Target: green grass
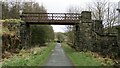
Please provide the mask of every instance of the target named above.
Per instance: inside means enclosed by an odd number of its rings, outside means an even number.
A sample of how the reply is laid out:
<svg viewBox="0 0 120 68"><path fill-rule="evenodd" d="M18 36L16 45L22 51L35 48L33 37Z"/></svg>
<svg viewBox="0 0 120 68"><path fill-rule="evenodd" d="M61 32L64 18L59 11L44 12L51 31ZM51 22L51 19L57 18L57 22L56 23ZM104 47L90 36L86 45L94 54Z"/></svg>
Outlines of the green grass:
<svg viewBox="0 0 120 68"><path fill-rule="evenodd" d="M75 66L101 66L102 64L101 60L96 59L98 58L94 58L94 56L89 52L77 52L73 49L67 45L65 44L63 44L63 48L68 56L71 60ZM111 62L110 64L112 64Z"/></svg>
<svg viewBox="0 0 120 68"><path fill-rule="evenodd" d="M25 53L28 52L26 50L22 50L18 55L13 56L13 57L6 60L4 62L2 66L42 66L47 59L48 57L52 52L52 50L55 46L55 44L54 43L50 43L48 46L40 48L41 49L38 48L32 49L35 50L29 53Z"/></svg>

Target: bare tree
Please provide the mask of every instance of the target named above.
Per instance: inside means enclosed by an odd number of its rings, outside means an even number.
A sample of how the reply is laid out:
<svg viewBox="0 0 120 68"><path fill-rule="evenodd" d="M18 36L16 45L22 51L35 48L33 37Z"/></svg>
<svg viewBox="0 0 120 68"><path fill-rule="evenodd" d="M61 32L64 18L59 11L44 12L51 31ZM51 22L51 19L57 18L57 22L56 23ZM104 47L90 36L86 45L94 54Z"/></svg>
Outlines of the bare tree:
<svg viewBox="0 0 120 68"><path fill-rule="evenodd" d="M78 7L70 6L67 10L68 13L80 13L81 11L82 10Z"/></svg>
<svg viewBox="0 0 120 68"><path fill-rule="evenodd" d="M75 38L75 34L74 36L75 32L74 29L75 31L75 26L73 25L67 25L66 28L67 38L68 44L69 44L74 47L73 44L74 46ZM68 13L81 13L81 9L78 7L70 6L67 10ZM68 16L71 17L72 17L72 15Z"/></svg>
<svg viewBox="0 0 120 68"><path fill-rule="evenodd" d="M116 3L112 3L106 0L101 0L93 2L91 5L88 5L88 10L91 11L92 11L92 15L93 17L92 18L96 20L103 20L103 23L101 23L105 26L103 27L106 27L108 28L107 32L109 33L112 31L110 31L112 26L114 26L117 22L117 18L118 14L117 16L116 6L117 4Z"/></svg>

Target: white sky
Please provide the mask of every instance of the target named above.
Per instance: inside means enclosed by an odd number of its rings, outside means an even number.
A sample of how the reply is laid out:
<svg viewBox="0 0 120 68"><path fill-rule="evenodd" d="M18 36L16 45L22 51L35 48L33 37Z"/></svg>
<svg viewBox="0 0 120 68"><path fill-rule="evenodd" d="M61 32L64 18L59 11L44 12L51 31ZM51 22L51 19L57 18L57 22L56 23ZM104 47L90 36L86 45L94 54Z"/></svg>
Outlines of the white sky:
<svg viewBox="0 0 120 68"><path fill-rule="evenodd" d="M48 13L65 13L70 6L72 6L75 7L73 6L77 7L81 7L82 9L85 8L86 5L92 2L97 1L95 0L21 0L24 1L35 1L39 3L41 6L41 4L46 8ZM65 26L63 25L52 25L55 32L64 32L65 30ZM107 1L114 2L119 2L120 0L109 0ZM16 1L18 0L14 0ZM105 0L103 0L103 1L104 1Z"/></svg>
<svg viewBox="0 0 120 68"><path fill-rule="evenodd" d="M37 0L36 1L40 3L38 4L43 4L47 10L48 14L50 11L50 13L54 12L55 13L65 13L70 6L81 6L82 7L83 6L84 8L85 4L83 3L88 2L92 2L89 0ZM55 32L64 32L65 30L65 25L52 25Z"/></svg>
<svg viewBox="0 0 120 68"><path fill-rule="evenodd" d="M41 4L46 8L48 13L65 13L70 6L71 6L75 7L73 6L78 7L85 8L86 5L92 2L97 1L95 0L31 0L34 1L38 2L41 6ZM65 28L65 26L63 25L52 25L55 32L64 32ZM114 2L119 2L120 0L109 0L107 1ZM25 1L31 1L29 0L22 0ZM104 1L105 0L103 0L103 1Z"/></svg>

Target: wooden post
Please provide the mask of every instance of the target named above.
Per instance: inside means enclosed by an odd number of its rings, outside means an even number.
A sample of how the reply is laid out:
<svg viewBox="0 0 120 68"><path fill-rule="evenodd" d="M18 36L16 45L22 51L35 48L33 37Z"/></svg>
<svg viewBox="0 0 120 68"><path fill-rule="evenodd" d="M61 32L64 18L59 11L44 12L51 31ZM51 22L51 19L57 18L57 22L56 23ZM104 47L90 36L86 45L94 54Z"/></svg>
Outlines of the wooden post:
<svg viewBox="0 0 120 68"><path fill-rule="evenodd" d="M2 43L3 45L2 40L2 33L0 36L0 60L2 60ZM0 31L2 31L2 23L4 23L0 21Z"/></svg>
<svg viewBox="0 0 120 68"><path fill-rule="evenodd" d="M0 19L2 19L2 1L0 1Z"/></svg>
<svg viewBox="0 0 120 68"><path fill-rule="evenodd" d="M118 9L117 9L119 13L118 16L118 25L120 22L120 0L118 3ZM120 48L120 26L117 27L118 31L118 41L117 41Z"/></svg>
<svg viewBox="0 0 120 68"><path fill-rule="evenodd" d="M66 13L65 15L65 21L66 19Z"/></svg>
<svg viewBox="0 0 120 68"><path fill-rule="evenodd" d="M52 14L52 21L53 19L53 12Z"/></svg>
<svg viewBox="0 0 120 68"><path fill-rule="evenodd" d="M118 32L118 36L116 37L118 37L117 41L119 46L120 46L120 26L117 27Z"/></svg>

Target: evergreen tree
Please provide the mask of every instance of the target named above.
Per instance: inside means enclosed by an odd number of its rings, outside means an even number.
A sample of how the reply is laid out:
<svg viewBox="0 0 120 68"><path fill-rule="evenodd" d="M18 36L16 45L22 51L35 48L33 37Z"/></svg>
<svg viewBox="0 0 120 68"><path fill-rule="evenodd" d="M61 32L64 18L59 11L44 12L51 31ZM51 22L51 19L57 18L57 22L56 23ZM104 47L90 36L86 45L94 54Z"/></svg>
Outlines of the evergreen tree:
<svg viewBox="0 0 120 68"><path fill-rule="evenodd" d="M19 3L13 3L11 8L10 9L9 13L10 17L10 18L15 19L19 19L19 13L20 7Z"/></svg>
<svg viewBox="0 0 120 68"><path fill-rule="evenodd" d="M2 19L10 18L9 17L9 8L7 3L3 2L2 3Z"/></svg>

